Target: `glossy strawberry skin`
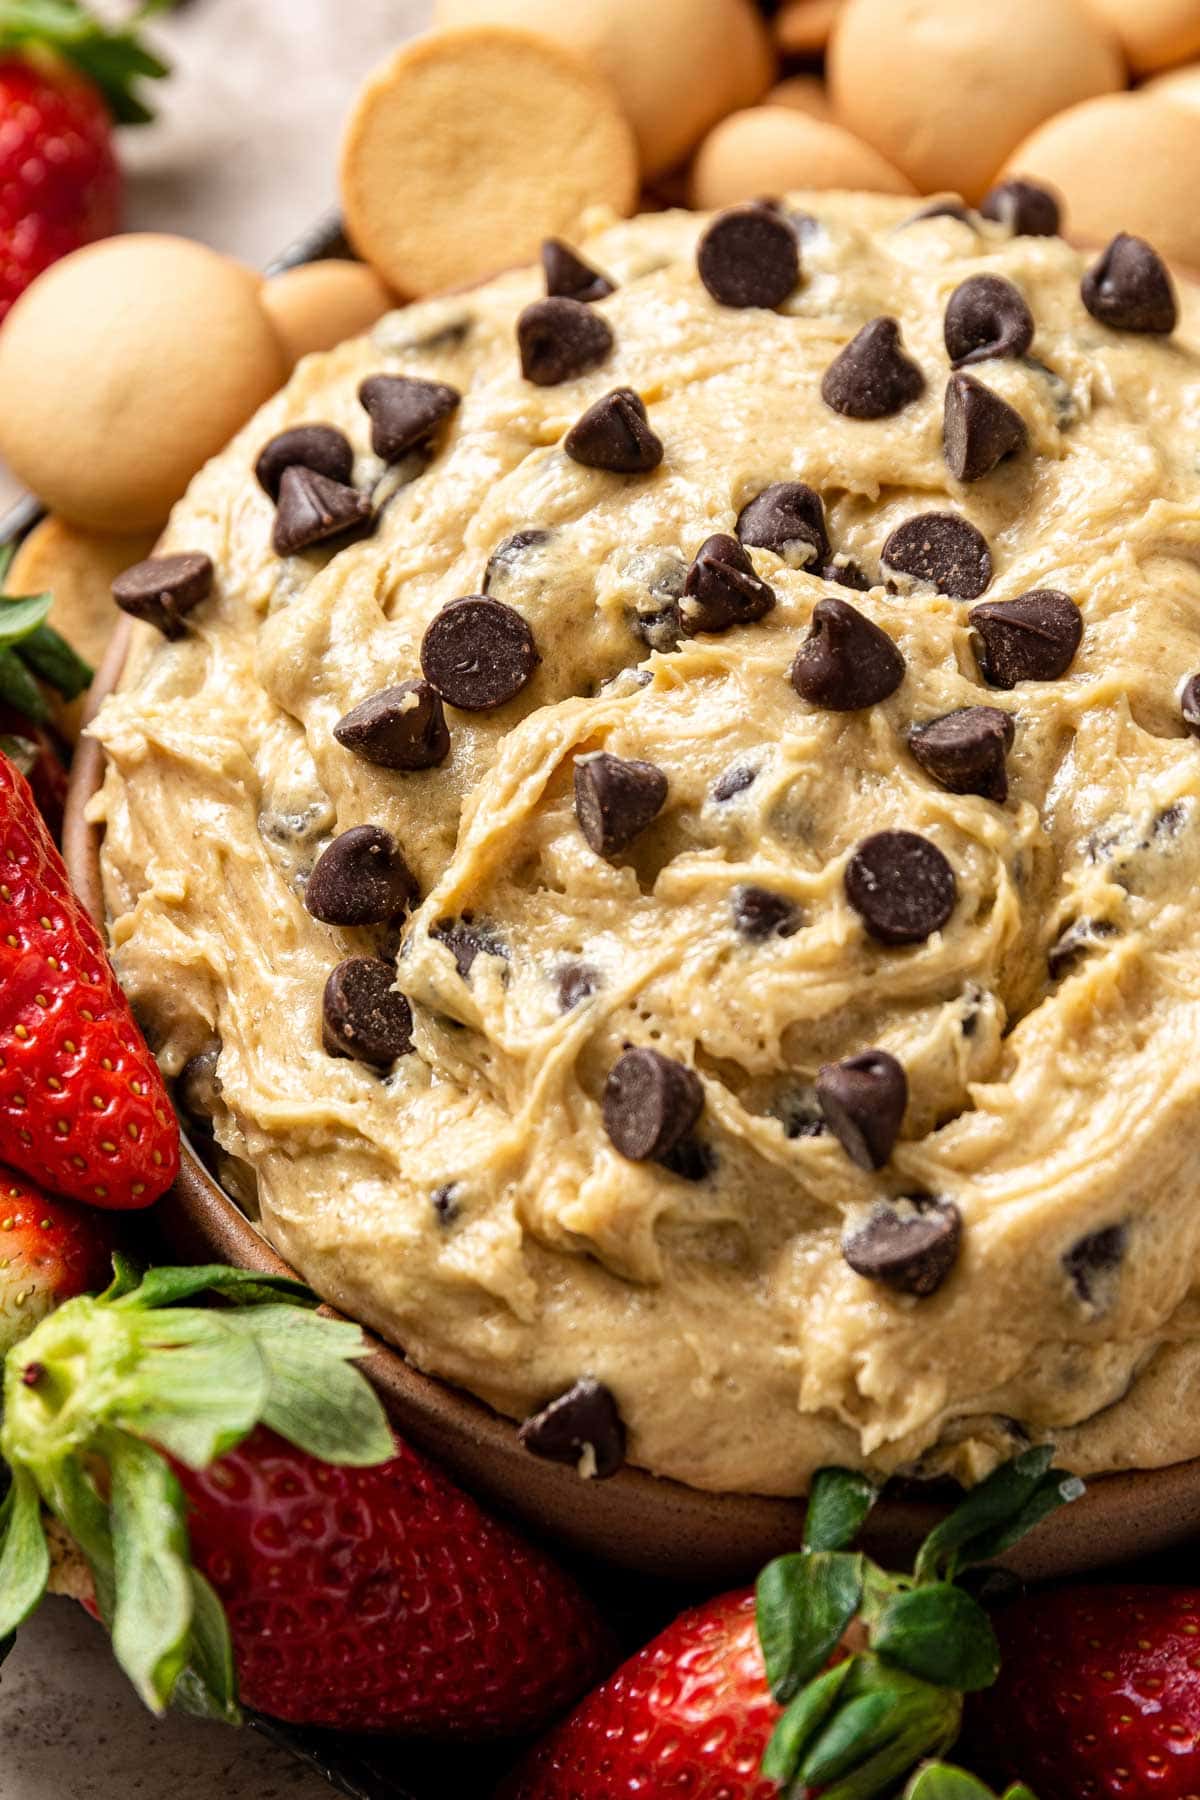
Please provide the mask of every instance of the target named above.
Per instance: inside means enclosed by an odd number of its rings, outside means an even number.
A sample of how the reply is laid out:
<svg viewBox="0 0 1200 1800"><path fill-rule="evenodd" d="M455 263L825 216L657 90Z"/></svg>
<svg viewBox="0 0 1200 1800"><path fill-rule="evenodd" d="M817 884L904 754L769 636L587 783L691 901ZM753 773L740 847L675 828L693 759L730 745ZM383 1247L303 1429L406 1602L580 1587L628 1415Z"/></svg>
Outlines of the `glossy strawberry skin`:
<svg viewBox="0 0 1200 1800"><path fill-rule="evenodd" d="M492 1519L418 1453L397 1440L395 1458L377 1469L328 1468L262 1429L202 1473L177 1469L191 1508L189 1526L194 1561L216 1588L229 1618L241 1702L280 1720L354 1731L377 1730L438 1738L510 1736L538 1728L565 1709L612 1662L610 1636L590 1602L557 1564Z"/></svg>
<svg viewBox="0 0 1200 1800"><path fill-rule="evenodd" d="M108 1217L65 1201L49 1199L27 1181L0 1168L0 1356L61 1303L80 1294L102 1291L111 1279L112 1228Z"/></svg>
<svg viewBox="0 0 1200 1800"><path fill-rule="evenodd" d="M147 1206L170 1185L178 1169L179 1133L157 1065L141 1038L90 918L71 890L65 867L22 775L0 755L0 1161L28 1175L50 1191L102 1208L120 1210Z"/></svg>
<svg viewBox="0 0 1200 1800"><path fill-rule="evenodd" d="M1045 1800L1181 1800L1200 1793L1200 1589L1121 1585L1068 1587L1036 1591L1013 1603L995 1618L1003 1656L998 1683L969 1703L966 1738L973 1760L996 1781L1021 1779Z"/></svg>
<svg viewBox="0 0 1200 1800"><path fill-rule="evenodd" d="M504 1800L778 1800L778 1788L759 1774L762 1757L779 1713L768 1692L756 1628L754 1594L743 1592L721 1596L681 1616L582 1702L533 1752L501 1792Z"/></svg>
<svg viewBox="0 0 1200 1800"><path fill-rule="evenodd" d="M121 218L122 182L114 150L110 116L101 93L89 81L53 54L30 56L0 53L0 321L30 282L54 261L87 243L117 231Z"/></svg>

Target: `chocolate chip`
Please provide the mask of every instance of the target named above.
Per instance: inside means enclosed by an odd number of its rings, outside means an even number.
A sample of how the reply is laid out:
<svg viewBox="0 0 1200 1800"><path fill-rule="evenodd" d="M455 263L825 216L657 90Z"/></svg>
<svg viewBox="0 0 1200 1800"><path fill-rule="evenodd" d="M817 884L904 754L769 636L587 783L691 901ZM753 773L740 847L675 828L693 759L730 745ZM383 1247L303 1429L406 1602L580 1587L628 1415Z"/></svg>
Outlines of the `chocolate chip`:
<svg viewBox="0 0 1200 1800"><path fill-rule="evenodd" d="M1057 980L1067 973L1094 944L1119 936L1118 927L1111 921L1084 917L1073 921L1050 948L1048 954L1048 970L1052 979Z"/></svg>
<svg viewBox="0 0 1200 1800"><path fill-rule="evenodd" d="M926 838L908 831L887 830L870 836L857 846L846 867L843 884L850 904L861 917L869 934L883 944L898 946L922 942L945 925L956 904L957 884L952 868L942 852Z"/></svg>
<svg viewBox="0 0 1200 1800"><path fill-rule="evenodd" d="M776 483L763 490L741 510L735 531L742 544L771 550L795 570L821 563L831 555L822 499L812 488L802 483Z"/></svg>
<svg viewBox="0 0 1200 1800"><path fill-rule="evenodd" d="M439 1224L444 1227L448 1227L457 1221L460 1214L460 1206L457 1196L459 1183L440 1184L430 1195L431 1205Z"/></svg>
<svg viewBox="0 0 1200 1800"><path fill-rule="evenodd" d="M212 593L215 566L206 554L197 552L153 557L133 565L118 575L112 584L112 593L117 606L126 613L155 627L168 639L177 640L186 636L185 616Z"/></svg>
<svg viewBox="0 0 1200 1800"><path fill-rule="evenodd" d="M712 787L712 799L718 803L725 803L750 787L756 779L757 771L745 765L734 765L721 775Z"/></svg>
<svg viewBox="0 0 1200 1800"><path fill-rule="evenodd" d="M508 948L493 927L467 914L460 920L444 919L432 928L429 935L432 939L445 945L452 953L458 975L465 981L469 978L476 961L482 953L508 960Z"/></svg>
<svg viewBox="0 0 1200 1800"><path fill-rule="evenodd" d="M384 1067L412 1051L412 1012L407 998L394 991L395 971L389 963L362 956L346 959L334 969L325 986L323 1002L323 1043L328 1054L348 1056L376 1067Z"/></svg>
<svg viewBox="0 0 1200 1800"><path fill-rule="evenodd" d="M564 1013L572 1010L594 994L599 984L598 972L588 964L570 963L563 966L558 972L556 984L559 1008Z"/></svg>
<svg viewBox="0 0 1200 1800"><path fill-rule="evenodd" d="M991 686L1007 690L1024 680L1049 681L1062 676L1069 668L1081 641L1083 625L1080 609L1068 595L1055 590L1034 590L1007 602L984 603L971 609L969 619L980 641L975 650L983 678Z"/></svg>
<svg viewBox="0 0 1200 1800"><path fill-rule="evenodd" d="M623 759L604 751L576 758L574 776L574 809L586 841L596 854L609 858L621 852L656 817L666 800L668 789L667 776L656 765L643 761Z"/></svg>
<svg viewBox="0 0 1200 1800"><path fill-rule="evenodd" d="M952 1202L923 1196L909 1198L913 1211L903 1213L884 1201L876 1205L865 1224L843 1241L842 1255L853 1272L902 1293L925 1297L932 1295L948 1277L958 1259L962 1232L961 1214Z"/></svg>
<svg viewBox="0 0 1200 1800"><path fill-rule="evenodd" d="M1016 358L1024 355L1032 342L1035 328L1032 314L1020 291L1011 281L993 274L981 274L969 278L953 291L945 312L943 332L947 352L954 367L958 368L992 358Z"/></svg>
<svg viewBox="0 0 1200 1800"><path fill-rule="evenodd" d="M371 441L374 452L388 464L400 462L410 451L428 444L443 421L453 414L461 403L461 394L449 384L404 376L378 375L365 379L359 387L359 400L372 421Z"/></svg>
<svg viewBox="0 0 1200 1800"><path fill-rule="evenodd" d="M615 286L608 278L589 264L560 240L551 238L544 241L541 248L541 257L548 296L568 298L583 303L591 303L606 297L615 291Z"/></svg>
<svg viewBox="0 0 1200 1800"><path fill-rule="evenodd" d="M707 1179L716 1171L717 1157L712 1147L693 1136L688 1136L659 1160L659 1166L683 1180L695 1183Z"/></svg>
<svg viewBox="0 0 1200 1800"><path fill-rule="evenodd" d="M296 465L308 468L344 485L350 484L354 466L354 452L349 440L340 430L325 424L311 424L291 428L273 437L262 449L255 464L256 477L264 491L274 500L278 500L280 486L285 469Z"/></svg>
<svg viewBox="0 0 1200 1800"><path fill-rule="evenodd" d="M606 1132L617 1150L629 1160L643 1161L665 1157L693 1130L703 1109L704 1095L700 1079L689 1067L650 1048L628 1049L610 1069L603 1096L603 1115Z"/></svg>
<svg viewBox="0 0 1200 1800"><path fill-rule="evenodd" d="M222 1084L218 1071L222 1045L219 1038L214 1038L206 1047L188 1059L176 1080L175 1095L193 1130L198 1131L208 1138L213 1136L213 1118L221 1104Z"/></svg>
<svg viewBox="0 0 1200 1800"><path fill-rule="evenodd" d="M548 529L534 527L515 532L501 542L491 554L486 565L481 588L483 595L489 594L493 587L509 579L525 557L528 551L538 548L550 540L551 533Z"/></svg>
<svg viewBox="0 0 1200 1800"><path fill-rule="evenodd" d="M971 225L973 221L970 212L960 200L952 199L935 199L904 222L905 226L933 218L948 217L964 224Z"/></svg>
<svg viewBox="0 0 1200 1800"><path fill-rule="evenodd" d="M908 1082L902 1065L885 1050L871 1049L821 1067L817 1075L816 1092L826 1124L853 1162L862 1169L878 1170L887 1163L897 1138L908 1101Z"/></svg>
<svg viewBox="0 0 1200 1800"><path fill-rule="evenodd" d="M943 439L944 457L950 473L961 482L974 482L991 473L1003 459L1024 449L1028 441L1026 426L1019 413L985 385L969 375L958 373L950 376L945 393Z"/></svg>
<svg viewBox="0 0 1200 1800"><path fill-rule="evenodd" d="M351 828L338 836L320 856L305 887L304 903L311 916L325 923L346 927L388 923L397 918L417 897L417 884L392 834L374 825L365 824Z"/></svg>
<svg viewBox="0 0 1200 1800"><path fill-rule="evenodd" d="M1120 232L1109 244L1097 262L1086 272L1081 285L1081 296L1088 311L1101 323L1114 330L1163 335L1173 332L1177 321L1177 305L1171 277L1155 250L1141 238Z"/></svg>
<svg viewBox="0 0 1200 1800"><path fill-rule="evenodd" d="M1014 235L1055 236L1060 232L1060 207L1056 196L1045 188L1026 180L1012 179L994 186L985 196L979 210L985 218L1007 225Z"/></svg>
<svg viewBox="0 0 1200 1800"><path fill-rule="evenodd" d="M522 372L525 379L538 386L552 386L580 376L604 362L612 351L615 341L612 329L603 317L579 301L567 298L550 298L534 302L523 310L518 320L517 333Z"/></svg>
<svg viewBox="0 0 1200 1800"><path fill-rule="evenodd" d="M1182 719L1188 733L1195 737L1200 737L1200 673L1188 678L1180 693L1180 710Z"/></svg>
<svg viewBox="0 0 1200 1800"><path fill-rule="evenodd" d="M841 599L830 597L818 601L812 611L810 630L791 666L790 679L797 694L809 703L833 711L856 711L879 703L896 691L905 676L905 659L890 637L856 608Z"/></svg>
<svg viewBox="0 0 1200 1800"><path fill-rule="evenodd" d="M370 696L347 713L332 729L335 740L366 762L383 767L407 771L425 770L443 762L450 751L450 739L440 696L427 681L417 679L404 682Z"/></svg>
<svg viewBox="0 0 1200 1800"><path fill-rule="evenodd" d="M585 1378L522 1424L517 1435L523 1446L535 1456L558 1463L578 1466L598 1480L613 1476L625 1462L626 1432L614 1397L608 1388L592 1378Z"/></svg>
<svg viewBox="0 0 1200 1800"><path fill-rule="evenodd" d="M956 710L909 731L909 750L921 768L950 793L976 794L1002 804L1008 797L1006 755L1014 740L1015 728L1012 716L996 707L976 706Z"/></svg>
<svg viewBox="0 0 1200 1800"><path fill-rule="evenodd" d="M688 579L688 564L667 550L653 549L635 553L625 565L624 572L631 581L637 582L642 589L635 598L631 629L648 647L661 653L669 653L678 647L684 632L679 605ZM648 680L653 678L645 671Z"/></svg>
<svg viewBox="0 0 1200 1800"><path fill-rule="evenodd" d="M759 942L771 937L787 938L793 935L802 927L802 916L796 904L785 896L756 885L742 885L735 890L732 905L734 925L739 935L751 942Z"/></svg>
<svg viewBox="0 0 1200 1800"><path fill-rule="evenodd" d="M820 572L823 580L843 587L852 591L867 592L873 584L857 562L848 557L840 560L833 560L823 565Z"/></svg>
<svg viewBox="0 0 1200 1800"><path fill-rule="evenodd" d="M306 467L291 465L283 472L272 538L273 547L279 556L288 556L366 525L372 517L371 501L367 495Z"/></svg>
<svg viewBox="0 0 1200 1800"><path fill-rule="evenodd" d="M483 596L468 596L446 604L425 631L420 653L421 666L426 679L446 701L464 711L485 711L509 702L526 686L540 660L530 628L520 614L498 600Z"/></svg>
<svg viewBox="0 0 1200 1800"><path fill-rule="evenodd" d="M882 560L893 569L936 588L938 592L957 598L974 599L984 592L992 579L992 561L988 544L979 531L966 520L953 513L934 512L915 515L892 531L883 547Z"/></svg>
<svg viewBox="0 0 1200 1800"><path fill-rule="evenodd" d="M700 239L697 252L697 268L704 287L719 304L732 308L777 307L788 298L800 279L800 253L796 235L789 223L767 207L751 204L732 208L716 216Z"/></svg>
<svg viewBox="0 0 1200 1800"><path fill-rule="evenodd" d="M820 387L823 400L833 411L856 420L874 420L895 414L922 395L926 383L918 366L904 353L899 325L895 319L883 315L864 326L827 368Z"/></svg>
<svg viewBox="0 0 1200 1800"><path fill-rule="evenodd" d="M1097 1278L1110 1274L1121 1265L1127 1250L1128 1228L1123 1223L1099 1230L1078 1240L1062 1258L1062 1265L1073 1286L1078 1297L1084 1304L1093 1304L1096 1298Z"/></svg>
<svg viewBox="0 0 1200 1800"><path fill-rule="evenodd" d="M646 473L659 466L663 459L663 445L649 424L645 405L635 391L629 388L619 388L604 396L587 409L562 441L566 454L582 465L609 472L633 474Z"/></svg>
<svg viewBox="0 0 1200 1800"><path fill-rule="evenodd" d="M760 621L775 605L775 591L756 574L750 558L736 538L725 534L717 534L707 539L697 553L687 573L680 613L682 626L688 632L723 632L735 626Z"/></svg>

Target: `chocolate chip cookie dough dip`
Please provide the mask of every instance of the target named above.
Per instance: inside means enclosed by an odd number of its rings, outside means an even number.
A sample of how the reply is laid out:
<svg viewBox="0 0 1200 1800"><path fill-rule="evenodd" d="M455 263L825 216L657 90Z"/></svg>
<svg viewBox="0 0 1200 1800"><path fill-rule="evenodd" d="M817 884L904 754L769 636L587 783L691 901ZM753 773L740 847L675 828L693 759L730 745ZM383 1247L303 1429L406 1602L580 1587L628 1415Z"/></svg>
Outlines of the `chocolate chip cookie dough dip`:
<svg viewBox="0 0 1200 1800"><path fill-rule="evenodd" d="M542 266L390 315L366 338L311 360L192 486L156 559L118 582L118 600L141 619L123 682L94 727L107 749L104 872L116 963L182 1100L214 1135L222 1171L270 1239L321 1293L522 1424L526 1448L602 1476L628 1460L703 1488L795 1494L822 1462L974 1477L1025 1439L1053 1439L1076 1470L1160 1464L1200 1453L1200 1137L1200 987L1195 900L1200 858L1200 374L1169 275L1150 246L1130 237L1083 256L1057 235L1054 200L1015 182L984 207L821 193L718 215L658 214L547 248Z"/></svg>

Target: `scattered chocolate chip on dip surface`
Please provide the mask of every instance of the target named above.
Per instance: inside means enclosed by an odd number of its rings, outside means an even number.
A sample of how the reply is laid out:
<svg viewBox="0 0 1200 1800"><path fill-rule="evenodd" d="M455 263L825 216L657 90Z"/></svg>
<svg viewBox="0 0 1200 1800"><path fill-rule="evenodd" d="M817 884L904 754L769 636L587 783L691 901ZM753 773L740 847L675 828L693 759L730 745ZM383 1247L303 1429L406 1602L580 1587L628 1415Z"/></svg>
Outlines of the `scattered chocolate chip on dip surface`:
<svg viewBox="0 0 1200 1800"><path fill-rule="evenodd" d="M94 728L106 749L104 879L117 969L174 1078L207 1057L214 1143L268 1237L323 1295L525 1426L527 1448L605 1476L622 1460L709 1489L796 1494L820 1464L977 1478L1010 1450L1014 1427L1083 1473L1200 1455L1200 924L1200 702L1200 370L1192 303L1140 239L1084 255L1007 205L966 234L950 219L903 231L912 200L817 194L715 220L670 212L603 227L534 268L387 316L369 337L309 359L178 505L160 554L211 559L211 592L178 595L166 637L142 597L127 671Z"/></svg>

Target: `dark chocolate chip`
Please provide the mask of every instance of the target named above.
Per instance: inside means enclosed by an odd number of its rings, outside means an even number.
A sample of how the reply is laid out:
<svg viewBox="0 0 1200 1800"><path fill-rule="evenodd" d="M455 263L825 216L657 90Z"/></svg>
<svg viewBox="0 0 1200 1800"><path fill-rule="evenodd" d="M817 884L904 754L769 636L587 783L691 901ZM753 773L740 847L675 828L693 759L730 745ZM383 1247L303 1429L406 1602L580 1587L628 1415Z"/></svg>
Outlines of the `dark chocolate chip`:
<svg viewBox="0 0 1200 1800"><path fill-rule="evenodd" d="M412 1050L412 1012L407 998L394 991L395 969L387 962L362 956L349 958L334 969L325 986L323 1002L323 1043L328 1054L348 1056L376 1067L385 1067Z"/></svg>
<svg viewBox="0 0 1200 1800"><path fill-rule="evenodd" d="M968 225L973 223L971 214L961 200L946 198L934 200L913 214L902 224L901 228L932 218L947 217Z"/></svg>
<svg viewBox="0 0 1200 1800"><path fill-rule="evenodd" d="M209 1138L214 1135L212 1120L221 1103L222 1085L218 1070L222 1047L220 1039L215 1039L186 1061L175 1083L175 1097L182 1111L186 1114L191 1128Z"/></svg>
<svg viewBox="0 0 1200 1800"><path fill-rule="evenodd" d="M170 640L178 640L186 635L185 615L211 595L214 579L214 565L207 554L195 552L153 557L133 565L118 575L112 584L112 593L118 608L134 617L152 625Z"/></svg>
<svg viewBox="0 0 1200 1800"><path fill-rule="evenodd" d="M893 530L883 546L882 560L893 569L936 588L938 592L958 598L974 599L984 592L992 579L992 561L988 544L976 527L955 513L932 512L915 515Z"/></svg>
<svg viewBox="0 0 1200 1800"><path fill-rule="evenodd" d="M1035 328L1032 313L1018 288L1009 280L993 274L982 274L967 278L952 294L946 308L943 331L947 352L954 367L958 368L992 358L1017 358L1024 355L1032 342Z"/></svg>
<svg viewBox="0 0 1200 1800"><path fill-rule="evenodd" d="M818 601L812 610L810 630L791 665L790 678L797 695L810 703L831 711L856 711L879 703L896 691L905 676L905 659L890 637L856 608L842 600L832 596Z"/></svg>
<svg viewBox="0 0 1200 1800"><path fill-rule="evenodd" d="M803 568L826 561L830 555L830 546L821 497L805 483L774 483L760 493L743 508L737 520L736 533L742 544L771 550L793 568Z"/></svg>
<svg viewBox="0 0 1200 1800"><path fill-rule="evenodd" d="M820 572L823 580L852 591L867 592L873 584L857 562L847 557L840 560L831 560L823 565Z"/></svg>
<svg viewBox="0 0 1200 1800"><path fill-rule="evenodd" d="M800 278L800 254L796 233L787 221L767 207L751 204L732 208L716 216L701 238L697 249L697 266L703 286L718 303L731 308L777 307L791 295Z"/></svg>
<svg viewBox="0 0 1200 1800"><path fill-rule="evenodd" d="M629 1160L642 1161L665 1158L693 1130L704 1107L703 1087L695 1071L650 1047L627 1050L610 1069L603 1096L603 1115L606 1132L617 1150Z"/></svg>
<svg viewBox="0 0 1200 1800"><path fill-rule="evenodd" d="M456 1222L460 1214L460 1207L458 1199L458 1183L446 1183L438 1186L430 1195L431 1205L439 1224L446 1228Z"/></svg>
<svg viewBox="0 0 1200 1800"><path fill-rule="evenodd" d="M595 969L583 963L570 963L563 966L558 972L556 983L557 994L560 1011L568 1013L595 993L599 984L599 976Z"/></svg>
<svg viewBox="0 0 1200 1800"><path fill-rule="evenodd" d="M552 386L577 377L597 367L607 359L615 344L614 333L604 317L579 301L567 298L550 298L534 302L523 310L518 321L517 334L522 372L525 379L538 386Z"/></svg>
<svg viewBox="0 0 1200 1800"><path fill-rule="evenodd" d="M924 1297L932 1295L949 1276L959 1256L963 1223L958 1208L948 1200L909 1196L913 1211L904 1214L886 1202L878 1203L863 1226L844 1240L841 1253L854 1273L903 1293Z"/></svg>
<svg viewBox="0 0 1200 1800"><path fill-rule="evenodd" d="M562 441L566 454L582 465L609 472L631 474L646 473L659 466L663 459L663 445L649 424L645 406L638 394L630 388L619 388L604 396L587 409Z"/></svg>
<svg viewBox="0 0 1200 1800"><path fill-rule="evenodd" d="M417 883L391 833L373 825L366 824L350 828L338 836L318 858L303 893L306 908L315 919L344 928L388 923L400 916L417 897Z"/></svg>
<svg viewBox="0 0 1200 1800"><path fill-rule="evenodd" d="M374 694L355 706L332 728L336 741L365 761L378 766L405 771L418 771L440 765L449 753L450 739L441 698L427 681L415 678Z"/></svg>
<svg viewBox="0 0 1200 1800"><path fill-rule="evenodd" d="M712 1147L693 1136L687 1136L667 1154L659 1158L659 1166L683 1180L695 1183L709 1178L716 1171L718 1158Z"/></svg>
<svg viewBox="0 0 1200 1800"><path fill-rule="evenodd" d="M1172 279L1156 251L1143 239L1122 232L1115 237L1082 279L1081 296L1088 311L1101 323L1114 330L1163 335L1173 332L1177 321L1177 305Z"/></svg>
<svg viewBox="0 0 1200 1800"><path fill-rule="evenodd" d="M793 901L783 895L756 885L742 885L735 889L732 904L733 922L739 935L751 942L763 941L770 937L786 938L796 934L803 922L800 911Z"/></svg>
<svg viewBox="0 0 1200 1800"><path fill-rule="evenodd" d="M941 851L929 840L912 832L889 830L872 835L859 844L845 868L844 883L847 898L872 937L887 945L908 945L922 942L945 925L956 904L957 884L953 869Z"/></svg>
<svg viewBox="0 0 1200 1800"><path fill-rule="evenodd" d="M723 632L735 626L760 621L775 605L775 591L756 574L752 561L737 539L726 534L717 534L707 539L697 553L687 573L680 611L681 624L686 632Z"/></svg>
<svg viewBox="0 0 1200 1800"><path fill-rule="evenodd" d="M623 759L604 751L576 759L574 777L574 808L586 841L596 854L610 858L620 852L656 817L667 799L668 778L656 765L643 761Z"/></svg>
<svg viewBox="0 0 1200 1800"><path fill-rule="evenodd" d="M289 556L330 539L363 527L372 519L372 504L367 495L306 467L292 465L283 471L272 538L273 549L281 556Z"/></svg>
<svg viewBox="0 0 1200 1800"><path fill-rule="evenodd" d="M354 461L353 448L343 432L327 424L311 424L288 429L272 438L261 450L255 465L256 477L264 491L274 500L278 500L281 481L286 468L299 465L315 471L345 486L351 483Z"/></svg>
<svg viewBox="0 0 1200 1800"><path fill-rule="evenodd" d="M583 303L591 303L602 299L615 292L615 286L607 277L590 265L561 240L551 238L542 242L541 257L548 296L568 298Z"/></svg>
<svg viewBox="0 0 1200 1800"><path fill-rule="evenodd" d="M1120 1266L1125 1257L1129 1231L1125 1224L1116 1224L1079 1239L1062 1258L1062 1265L1081 1301L1085 1304L1093 1304L1096 1298L1097 1278L1110 1274Z"/></svg>
<svg viewBox="0 0 1200 1800"><path fill-rule="evenodd" d="M853 1162L862 1169L879 1170L888 1161L900 1130L908 1100L908 1082L902 1065L885 1050L871 1049L821 1067L817 1075L816 1092L826 1124Z"/></svg>
<svg viewBox="0 0 1200 1800"><path fill-rule="evenodd" d="M832 410L852 419L874 420L895 414L922 395L926 383L920 369L903 351L900 329L896 319L882 315L863 327L827 368L820 387L823 400Z"/></svg>
<svg viewBox="0 0 1200 1800"><path fill-rule="evenodd" d="M1048 954L1048 970L1052 979L1056 980L1067 974L1092 945L1119 936L1118 927L1111 921L1084 917L1076 920L1064 931L1050 948Z"/></svg>
<svg viewBox="0 0 1200 1800"><path fill-rule="evenodd" d="M1188 733L1195 737L1200 737L1200 673L1188 678L1180 693L1180 710L1182 719Z"/></svg>
<svg viewBox="0 0 1200 1800"><path fill-rule="evenodd" d="M420 658L423 674L444 700L464 711L485 711L511 701L528 684L540 659L530 627L518 612L496 599L483 596L469 596L447 603L431 622L422 641Z"/></svg>
<svg viewBox="0 0 1200 1800"><path fill-rule="evenodd" d="M578 1466L598 1480L613 1476L625 1462L626 1432L612 1391L592 1378L584 1378L523 1423L518 1432L520 1442L531 1454L553 1462Z"/></svg>
<svg viewBox="0 0 1200 1800"><path fill-rule="evenodd" d="M375 453L387 463L398 463L411 451L430 442L440 425L455 412L461 403L461 394L449 384L405 376L377 375L362 381L358 398L371 419L371 441Z"/></svg>
<svg viewBox="0 0 1200 1800"><path fill-rule="evenodd" d="M718 803L725 803L750 787L756 779L758 771L745 765L734 765L723 773L714 784L712 790L712 799Z"/></svg>
<svg viewBox="0 0 1200 1800"><path fill-rule="evenodd" d="M983 678L990 685L1007 691L1023 680L1047 681L1057 679L1069 669L1081 640L1083 627L1081 611L1070 597L1056 590L1033 590L1010 601L986 603L972 608L968 616L980 641L975 650Z"/></svg>
<svg viewBox="0 0 1200 1800"><path fill-rule="evenodd" d="M494 955L508 961L509 950L494 928L468 914L459 920L444 919L432 928L429 935L432 939L445 945L453 955L457 972L462 980L467 981L478 957L482 954Z"/></svg>
<svg viewBox="0 0 1200 1800"><path fill-rule="evenodd" d="M944 457L950 473L960 482L974 482L991 473L1003 459L1024 450L1028 441L1027 429L1019 413L1003 399L972 376L956 372L949 378L945 393L943 439Z"/></svg>
<svg viewBox="0 0 1200 1800"><path fill-rule="evenodd" d="M547 529L534 527L521 530L512 534L501 542L491 554L486 565L481 588L483 595L489 594L494 586L507 580L519 566L527 552L537 548L549 541L551 534Z"/></svg>
<svg viewBox="0 0 1200 1800"><path fill-rule="evenodd" d="M1006 757L1015 737L1013 716L995 707L976 706L959 709L910 730L908 737L909 750L921 768L947 791L959 794L976 794L1001 804L1007 799L1008 787Z"/></svg>
<svg viewBox="0 0 1200 1800"><path fill-rule="evenodd" d="M1053 193L1035 183L1021 179L1010 179L995 186L986 194L980 206L980 211L985 218L1007 225L1014 235L1057 236L1061 230L1061 216L1059 202Z"/></svg>

